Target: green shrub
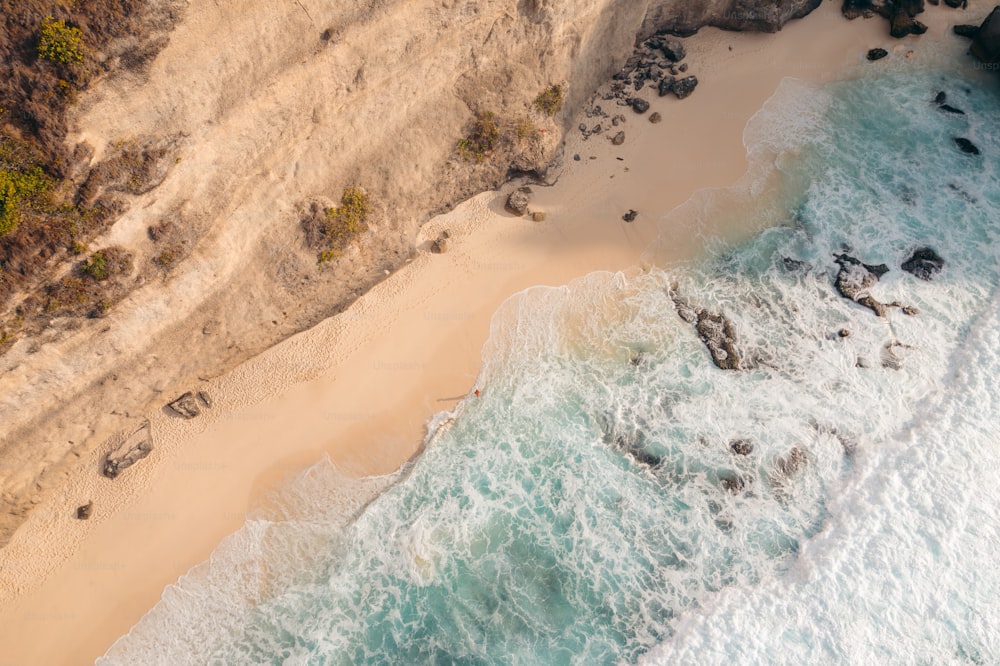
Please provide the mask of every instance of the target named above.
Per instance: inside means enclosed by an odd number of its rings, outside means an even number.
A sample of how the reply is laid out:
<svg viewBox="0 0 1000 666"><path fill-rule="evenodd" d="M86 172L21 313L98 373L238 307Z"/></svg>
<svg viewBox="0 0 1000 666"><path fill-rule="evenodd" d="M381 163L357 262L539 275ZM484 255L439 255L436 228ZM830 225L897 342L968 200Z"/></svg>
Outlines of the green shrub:
<svg viewBox="0 0 1000 666"><path fill-rule="evenodd" d="M488 111L477 114L472 129L468 136L458 142L457 149L460 155L465 159L474 158L478 161L482 161L483 157L494 149L500 135L499 127L494 113Z"/></svg>
<svg viewBox="0 0 1000 666"><path fill-rule="evenodd" d="M43 21L39 37L38 52L39 57L56 63L68 65L82 63L84 55L82 33L78 28L68 26L63 20L55 20L52 16L48 16Z"/></svg>
<svg viewBox="0 0 1000 666"><path fill-rule="evenodd" d="M329 261L339 256L341 250L367 229L367 220L371 210L371 206L368 195L361 188L351 187L344 190L339 207L326 209L323 227L323 234L331 247L321 252L319 256L319 264Z"/></svg>
<svg viewBox="0 0 1000 666"><path fill-rule="evenodd" d="M38 201L46 192L49 188L51 183L39 167L35 167L23 172L12 170L0 170L0 238L14 230L20 221L25 208L29 207Z"/></svg>
<svg viewBox="0 0 1000 666"><path fill-rule="evenodd" d="M106 280L109 276L109 272L105 255L99 251L92 254L89 259L80 266L80 271L84 274L98 281Z"/></svg>
<svg viewBox="0 0 1000 666"><path fill-rule="evenodd" d="M534 105L543 113L549 116L553 116L562 108L563 100L563 91L561 85L552 85L537 96L534 101Z"/></svg>

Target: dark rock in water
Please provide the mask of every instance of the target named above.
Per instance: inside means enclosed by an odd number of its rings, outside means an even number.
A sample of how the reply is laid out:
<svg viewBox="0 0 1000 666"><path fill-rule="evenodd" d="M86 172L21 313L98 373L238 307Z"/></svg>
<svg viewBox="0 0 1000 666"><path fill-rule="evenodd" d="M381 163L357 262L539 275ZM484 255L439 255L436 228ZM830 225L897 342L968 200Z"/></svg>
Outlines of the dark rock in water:
<svg viewBox="0 0 1000 666"><path fill-rule="evenodd" d="M644 99L636 97L632 99L631 105L634 111L639 114L645 113L649 109L650 103Z"/></svg>
<svg viewBox="0 0 1000 666"><path fill-rule="evenodd" d="M649 117L649 122L653 124L661 123L662 119L662 115L658 112L653 112Z"/></svg>
<svg viewBox="0 0 1000 666"><path fill-rule="evenodd" d="M103 475L110 479L115 479L121 472L149 455L152 450L152 446L149 434L149 424L147 423L131 434L117 449L107 455L102 468Z"/></svg>
<svg viewBox="0 0 1000 666"><path fill-rule="evenodd" d="M788 272L805 272L809 270L809 265L807 262L788 257L782 257L782 267Z"/></svg>
<svg viewBox="0 0 1000 666"><path fill-rule="evenodd" d="M666 75L658 82L658 93L661 97L666 95L672 91L677 80L672 76Z"/></svg>
<svg viewBox="0 0 1000 666"><path fill-rule="evenodd" d="M680 73L684 73L688 71L688 64L686 63L682 63L677 68Z"/></svg>
<svg viewBox="0 0 1000 666"><path fill-rule="evenodd" d="M842 338L846 338L850 336L851 334L850 330L846 329L847 328L843 328L838 330L838 337Z"/></svg>
<svg viewBox="0 0 1000 666"><path fill-rule="evenodd" d="M580 161L581 159L580 155L575 153L573 157L574 161Z"/></svg>
<svg viewBox="0 0 1000 666"><path fill-rule="evenodd" d="M76 518L82 520L86 520L90 518L92 514L93 505L93 501L88 501L88 503L84 505L77 507L76 512Z"/></svg>
<svg viewBox="0 0 1000 666"><path fill-rule="evenodd" d="M637 216L637 211L630 209L627 213L623 215L622 219L626 222L631 222L635 220Z"/></svg>
<svg viewBox="0 0 1000 666"><path fill-rule="evenodd" d="M969 139L962 137L956 137L954 140L957 146L966 154L979 155L980 151L977 146L972 143Z"/></svg>
<svg viewBox="0 0 1000 666"><path fill-rule="evenodd" d="M951 8L959 8L963 9L967 8L968 4L968 0L944 0L946 5Z"/></svg>
<svg viewBox="0 0 1000 666"><path fill-rule="evenodd" d="M749 440L743 439L737 439L731 441L729 445L730 449L734 454L744 456L748 455L753 452L753 444Z"/></svg>
<svg viewBox="0 0 1000 666"><path fill-rule="evenodd" d="M835 255L835 260L840 266L835 281L835 287L842 296L871 309L880 317L885 317L886 308L890 305L900 305L896 303L888 304L882 304L871 296L869 291L889 269L885 264L875 265L868 265L851 256L845 254Z"/></svg>
<svg viewBox="0 0 1000 666"><path fill-rule="evenodd" d="M798 446L792 448L786 456L777 458L775 465L775 469L785 477L790 478L796 475L806 467L808 460L805 452Z"/></svg>
<svg viewBox="0 0 1000 666"><path fill-rule="evenodd" d="M687 303L672 288L667 291L680 317L686 322L693 325L703 343L708 349L715 365L721 369L737 370L745 368L738 349L735 328L730 320L723 315L711 313L703 309L695 309Z"/></svg>
<svg viewBox="0 0 1000 666"><path fill-rule="evenodd" d="M954 183L949 183L947 187L953 191L961 198L968 203L975 204L978 200L961 187Z"/></svg>
<svg viewBox="0 0 1000 666"><path fill-rule="evenodd" d="M920 279L929 281L938 273L942 270L945 261L932 249L928 247L920 247L914 251L910 258L902 263L901 268Z"/></svg>
<svg viewBox="0 0 1000 666"><path fill-rule="evenodd" d="M937 105L944 104L947 100L947 94L943 91L941 91L936 94L934 101Z"/></svg>
<svg viewBox="0 0 1000 666"><path fill-rule="evenodd" d="M736 336L735 329L730 320L723 315L700 311L697 317L696 330L709 351L716 366L722 369L736 370L741 368L741 358L736 346Z"/></svg>
<svg viewBox="0 0 1000 666"><path fill-rule="evenodd" d="M618 146L623 144L625 140L625 135L624 131L619 131L612 137L611 142L614 145Z"/></svg>
<svg viewBox="0 0 1000 666"><path fill-rule="evenodd" d="M977 35L979 31L979 26L963 24L953 26L953 33L959 36L974 39Z"/></svg>
<svg viewBox="0 0 1000 666"><path fill-rule="evenodd" d="M965 115L964 111L948 104L942 104L938 106L939 110L946 113Z"/></svg>
<svg viewBox="0 0 1000 666"><path fill-rule="evenodd" d="M731 494L737 494L741 492L745 489L746 483L742 477L738 475L724 475L720 477L720 484L725 491Z"/></svg>
<svg viewBox="0 0 1000 666"><path fill-rule="evenodd" d="M1000 6L996 6L983 22L977 31L970 48L972 54L984 63L991 64L1000 63Z"/></svg>
<svg viewBox="0 0 1000 666"><path fill-rule="evenodd" d="M672 87L672 92L676 95L678 99L683 99L690 95L695 89L698 83L698 78L692 75L675 81Z"/></svg>
<svg viewBox="0 0 1000 666"><path fill-rule="evenodd" d="M866 56L869 61L874 61L879 60L888 56L888 51L884 49L880 48L873 48L867 52L867 56Z"/></svg>
<svg viewBox="0 0 1000 666"><path fill-rule="evenodd" d="M603 440L608 444L625 453L641 464L653 468L659 466L662 462L661 458L645 450L646 438L641 429L629 428L623 428L609 418L603 417L598 417L598 421L603 431Z"/></svg>
<svg viewBox="0 0 1000 666"><path fill-rule="evenodd" d="M192 419L200 415L200 409L193 393L189 391L168 404L168 408L178 415L186 419Z"/></svg>
<svg viewBox="0 0 1000 666"><path fill-rule="evenodd" d="M523 216L526 212L531 197L532 191L529 187L524 186L516 189L509 195L505 204L506 210L517 216Z"/></svg>

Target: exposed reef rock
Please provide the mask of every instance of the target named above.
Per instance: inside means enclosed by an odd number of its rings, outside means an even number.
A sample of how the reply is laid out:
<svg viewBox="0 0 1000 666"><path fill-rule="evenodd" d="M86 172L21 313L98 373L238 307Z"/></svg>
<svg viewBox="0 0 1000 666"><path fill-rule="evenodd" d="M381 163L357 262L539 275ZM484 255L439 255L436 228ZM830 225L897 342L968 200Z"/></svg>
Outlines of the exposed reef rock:
<svg viewBox="0 0 1000 666"><path fill-rule="evenodd" d="M747 367L743 360L739 348L735 328L732 323L725 315L694 308L687 303L674 291L670 289L669 294L680 317L688 323L693 325L700 338L707 348L715 365L721 369L730 370L738 370Z"/></svg>
<svg viewBox="0 0 1000 666"><path fill-rule="evenodd" d="M775 469L777 473L786 478L793 478L803 471L808 463L808 459L804 450L797 446L791 449L785 456L777 458L775 462Z"/></svg>
<svg viewBox="0 0 1000 666"><path fill-rule="evenodd" d="M870 309L880 317L885 317L888 307L899 307L907 314L917 314L917 309L911 306L906 306L898 302L886 303L881 303L870 294L870 290L889 269L885 264L869 265L847 254L837 254L834 259L840 267L835 279L835 287L842 296Z"/></svg>
<svg viewBox="0 0 1000 666"><path fill-rule="evenodd" d="M941 271L944 265L944 260L932 249L928 247L922 247L915 250L909 258L901 264L901 269L908 272L920 279L928 281Z"/></svg>
<svg viewBox="0 0 1000 666"><path fill-rule="evenodd" d="M955 137L954 141L961 151L964 153L972 155L980 155L980 150L972 141L964 137Z"/></svg>

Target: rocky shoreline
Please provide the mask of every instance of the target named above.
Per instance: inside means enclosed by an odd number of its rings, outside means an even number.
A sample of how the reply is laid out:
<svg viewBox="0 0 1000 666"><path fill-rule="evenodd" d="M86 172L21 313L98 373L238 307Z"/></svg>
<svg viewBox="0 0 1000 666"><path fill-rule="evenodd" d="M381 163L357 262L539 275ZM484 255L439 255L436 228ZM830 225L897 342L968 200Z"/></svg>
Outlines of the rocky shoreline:
<svg viewBox="0 0 1000 666"><path fill-rule="evenodd" d="M34 504L68 475L93 472L76 468L79 454L120 441L111 433L134 431L144 413L199 385L198 377L217 375L244 359L341 310L411 256L416 231L424 220L464 199L527 172L542 174L556 160L568 122L601 82L612 78L609 101L644 114L642 88L683 98L696 89L697 77L687 72L673 36L690 34L705 26L773 32L789 20L806 15L819 4L815 1L775 3L738 0L710 3L696 10L680 2L661 2L622 12L622 22L603 26L590 42L571 44L563 39L571 20L564 12L537 2L524 2L501 34L485 27L493 22L480 19L484 35L495 35L474 50L479 62L503 63L466 71L457 84L460 99L454 108L436 109L436 116L404 116L398 120L418 136L401 160L398 145L379 143L353 155L338 171L313 179L308 200L330 203L314 185L340 186L361 181L375 200L370 233L360 238L332 271L316 271L313 252L297 237L268 245L279 231L268 232L243 250L247 259L275 267L265 285L236 273L202 292L183 294L183 299L204 299L168 332L154 331L144 343L122 353L115 363L78 361L90 369L83 394L76 385L59 383L46 390L51 406L39 401L37 412L18 409L17 400L34 405L30 390L0 406L8 428L0 438L3 515L0 519L0 544L4 543ZM218 233L212 220L230 214L235 204L189 211L190 202L178 197L160 204L172 213L141 225L150 232L132 248L137 268L127 272L136 294L127 299L138 313L144 292L160 290L185 274L186 256L205 261L197 249ZM510 140L478 161L455 159L454 126L463 127L487 109L513 124L552 79L571 78L563 108L554 116L535 116L537 132L526 141ZM192 149L180 133L184 124L168 125L171 148L147 165L148 147L158 145L156 137L96 155L90 175L116 171L108 166L133 151L143 172L158 174L152 189L125 181L82 179L83 184L99 182L146 206L156 203L160 187L176 189L171 179ZM70 316L54 318L38 339L73 356L95 353L89 337L124 323L115 309L105 324ZM10 348L3 369L12 382L36 375L27 339ZM366 80L375 77L373 64L359 68L343 93L344 104L369 96ZM602 133L613 141L619 134L607 131L623 118L591 104L590 117L601 119L585 133ZM351 23L322 31L316 48L330 50L352 39ZM228 311L228 292L253 294L235 313ZM540 64L533 55L542 44L563 44ZM413 175L404 175L403 166L411 157L424 162ZM592 18L606 5L596 0L580 12ZM160 355L180 360L176 367L155 361ZM358 29L368 29L370 17L358 17ZM322 124L322 112L312 111L312 122ZM118 247L101 238L95 239L107 249ZM496 56L514 52L513 60ZM240 327L226 320L240 318ZM504 87L515 78L519 86ZM904 11L917 11L911 2Z"/></svg>

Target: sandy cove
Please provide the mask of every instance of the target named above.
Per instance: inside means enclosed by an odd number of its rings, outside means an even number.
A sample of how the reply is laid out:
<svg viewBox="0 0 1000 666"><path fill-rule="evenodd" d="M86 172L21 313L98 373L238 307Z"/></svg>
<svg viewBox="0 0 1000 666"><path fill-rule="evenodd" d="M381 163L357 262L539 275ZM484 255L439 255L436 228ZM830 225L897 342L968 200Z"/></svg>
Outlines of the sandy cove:
<svg viewBox="0 0 1000 666"><path fill-rule="evenodd" d="M92 456L93 476L75 479L32 514L0 556L0 664L80 664L98 657L156 603L164 587L210 555L220 540L240 527L247 512L286 479L327 454L341 471L358 476L391 473L419 451L428 419L473 392L492 315L507 297L535 284L560 285L594 270L636 270L642 253L656 237L660 220L699 189L730 186L747 170L742 128L787 75L820 82L851 73L855 68L884 67L933 41L959 54L967 45L949 34L952 23L970 22L969 13L928 6L926 36L898 41L889 38L884 20L846 22L839 14L839 4L829 2L804 20L792 22L777 35L741 34L708 29L685 41L691 70L701 81L693 96L683 101L646 94L664 121L656 125L626 109L625 144L615 148L604 135L584 140L571 131L557 184L536 188L531 208L547 213L543 222L513 217L502 209L507 190L483 193L424 226L415 259L362 297L344 313L291 338L207 384L214 405L195 420L183 421L159 412L149 415L155 451L113 482L98 475L99 451ZM754 230L695 227L675 217L662 233L670 239L668 259L680 260L698 254L706 236L748 234ZM450 251L431 255L426 244L445 228L452 234ZM891 57L873 65L864 61L865 51L878 45L890 49ZM76 506L94 501L94 515L88 522L74 519ZM631 225L620 218L629 208L640 212Z"/></svg>

